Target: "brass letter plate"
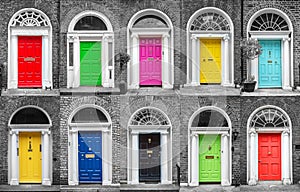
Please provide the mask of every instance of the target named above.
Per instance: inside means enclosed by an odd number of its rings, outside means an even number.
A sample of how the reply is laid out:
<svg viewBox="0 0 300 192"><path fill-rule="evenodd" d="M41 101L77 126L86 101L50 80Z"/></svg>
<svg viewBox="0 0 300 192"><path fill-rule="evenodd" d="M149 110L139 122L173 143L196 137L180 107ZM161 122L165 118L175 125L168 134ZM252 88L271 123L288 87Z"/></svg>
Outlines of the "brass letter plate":
<svg viewBox="0 0 300 192"><path fill-rule="evenodd" d="M35 60L35 58L31 57L26 57L25 59L24 57L24 62L34 62Z"/></svg>
<svg viewBox="0 0 300 192"><path fill-rule="evenodd" d="M86 153L85 158L95 158L95 154L87 154Z"/></svg>
<svg viewBox="0 0 300 192"><path fill-rule="evenodd" d="M205 156L206 159L214 159L214 156Z"/></svg>
<svg viewBox="0 0 300 192"><path fill-rule="evenodd" d="M272 60L269 60L266 62L271 63L272 63Z"/></svg>

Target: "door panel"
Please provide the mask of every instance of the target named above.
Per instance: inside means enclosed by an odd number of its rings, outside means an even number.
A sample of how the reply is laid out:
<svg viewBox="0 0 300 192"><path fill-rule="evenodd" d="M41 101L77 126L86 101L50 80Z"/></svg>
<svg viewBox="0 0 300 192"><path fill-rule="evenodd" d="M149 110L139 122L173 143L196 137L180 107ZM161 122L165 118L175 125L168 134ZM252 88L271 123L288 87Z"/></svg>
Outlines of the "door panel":
<svg viewBox="0 0 300 192"><path fill-rule="evenodd" d="M201 39L200 42L200 83L215 83L220 84L221 82L221 72L222 68L221 63L221 40L219 39Z"/></svg>
<svg viewBox="0 0 300 192"><path fill-rule="evenodd" d="M41 88L42 86L42 37L40 36L19 36L18 39L18 87L21 88Z"/></svg>
<svg viewBox="0 0 300 192"><path fill-rule="evenodd" d="M146 181L153 182L159 182L160 180L160 173L161 175L160 168L160 134L140 134L139 137L139 180L143 182L148 182Z"/></svg>
<svg viewBox="0 0 300 192"><path fill-rule="evenodd" d="M281 180L281 135L280 133L277 133L273 134L259 134L258 137L258 170L259 180Z"/></svg>
<svg viewBox="0 0 300 192"><path fill-rule="evenodd" d="M101 55L101 42L80 42L80 85L83 86L101 86L102 84L102 76Z"/></svg>
<svg viewBox="0 0 300 192"><path fill-rule="evenodd" d="M41 173L42 175L42 163L41 142L41 136L40 132L20 132L19 137L19 155L20 183L41 183L42 178Z"/></svg>
<svg viewBox="0 0 300 192"><path fill-rule="evenodd" d="M84 183L98 183L102 182L102 136L101 132L84 132L80 131L78 134L78 149L79 171L79 182Z"/></svg>
<svg viewBox="0 0 300 192"><path fill-rule="evenodd" d="M279 40L260 40L259 42L262 47L262 53L259 57L259 76L258 81L259 79L259 85L258 83L259 88L269 88L278 87L280 88L282 84L282 76L281 55L281 41Z"/></svg>
<svg viewBox="0 0 300 192"><path fill-rule="evenodd" d="M208 134L206 135L199 135L199 182L221 182L221 136L219 135L212 135Z"/></svg>
<svg viewBox="0 0 300 192"><path fill-rule="evenodd" d="M161 38L140 38L140 85L145 86L158 85L162 85L161 70L162 72L162 51Z"/></svg>

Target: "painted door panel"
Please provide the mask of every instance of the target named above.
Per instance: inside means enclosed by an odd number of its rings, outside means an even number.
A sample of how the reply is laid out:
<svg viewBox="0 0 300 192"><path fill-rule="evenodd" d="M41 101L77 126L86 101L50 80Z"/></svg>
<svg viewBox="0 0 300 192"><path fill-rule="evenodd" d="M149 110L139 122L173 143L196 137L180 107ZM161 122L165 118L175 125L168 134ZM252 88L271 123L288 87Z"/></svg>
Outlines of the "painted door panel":
<svg viewBox="0 0 300 192"><path fill-rule="evenodd" d="M277 133L273 134L259 134L258 139L258 170L259 180L281 180L281 135L280 133Z"/></svg>
<svg viewBox="0 0 300 192"><path fill-rule="evenodd" d="M207 134L205 135L199 135L199 182L221 182L221 136L219 135L213 135Z"/></svg>
<svg viewBox="0 0 300 192"><path fill-rule="evenodd" d="M221 69L222 71L221 62L221 40L219 39L201 39L200 42L200 83L210 83L214 84L215 83L220 84L221 82Z"/></svg>
<svg viewBox="0 0 300 192"><path fill-rule="evenodd" d="M102 84L102 77L101 56L101 42L80 42L80 85L83 86L101 86Z"/></svg>
<svg viewBox="0 0 300 192"><path fill-rule="evenodd" d="M38 88L42 87L42 37L40 36L19 36L18 39L18 87L21 88Z"/></svg>
<svg viewBox="0 0 300 192"><path fill-rule="evenodd" d="M162 51L161 38L140 38L140 85L145 86L158 86L162 85Z"/></svg>
<svg viewBox="0 0 300 192"><path fill-rule="evenodd" d="M41 136L40 132L20 132L19 137L19 159L20 179L20 183L41 183L42 177L42 163L41 142Z"/></svg>
<svg viewBox="0 0 300 192"><path fill-rule="evenodd" d="M139 137L139 179L141 182L145 182L149 181L154 182L159 182L160 180L160 173L161 175L160 168L160 134L140 134Z"/></svg>
<svg viewBox="0 0 300 192"><path fill-rule="evenodd" d="M78 149L79 171L79 182L84 183L98 183L102 182L102 136L101 132L84 132L80 131L78 134Z"/></svg>
<svg viewBox="0 0 300 192"><path fill-rule="evenodd" d="M259 72L258 84L259 88L272 88L281 87L282 83L282 76L281 55L281 41L279 40L260 40L259 42L262 47L262 53L259 57L259 69L258 74Z"/></svg>

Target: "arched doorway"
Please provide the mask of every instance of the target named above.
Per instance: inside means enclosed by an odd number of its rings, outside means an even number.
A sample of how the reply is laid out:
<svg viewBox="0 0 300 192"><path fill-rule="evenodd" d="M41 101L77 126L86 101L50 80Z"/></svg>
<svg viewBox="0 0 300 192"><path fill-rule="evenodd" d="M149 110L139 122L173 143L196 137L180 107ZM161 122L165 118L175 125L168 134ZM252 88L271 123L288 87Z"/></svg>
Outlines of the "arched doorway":
<svg viewBox="0 0 300 192"><path fill-rule="evenodd" d="M142 86L159 86L165 88L172 88L174 80L173 48L173 26L169 17L164 13L155 9L147 9L137 12L130 20L127 29L128 38L127 36L128 54L132 56L128 68L128 75L127 79L129 89L136 89Z"/></svg>
<svg viewBox="0 0 300 192"><path fill-rule="evenodd" d="M129 121L128 126L128 184L150 183L172 184L172 127L169 119L164 112L159 109L152 107L146 107L140 109L133 114Z"/></svg>
<svg viewBox="0 0 300 192"><path fill-rule="evenodd" d="M293 72L293 27L291 21L287 15L280 10L272 8L266 8L256 12L250 19L247 26L247 38L257 39L262 47L262 54L257 58L251 61L251 66L249 66L250 74L253 75L258 83L256 88L275 88L292 89L294 83Z"/></svg>
<svg viewBox="0 0 300 192"><path fill-rule="evenodd" d="M32 8L25 8L14 14L8 25L8 89L27 88L53 88L52 75L52 28L50 20L46 14L39 10Z"/></svg>
<svg viewBox="0 0 300 192"><path fill-rule="evenodd" d="M10 130L8 138L9 142L8 156L9 172L9 185L19 185L19 183L39 183L43 185L51 185L51 153L51 139L50 135L51 133L50 128L52 123L50 118L46 111L36 106L29 105L18 109L10 117L8 126Z"/></svg>
<svg viewBox="0 0 300 192"><path fill-rule="evenodd" d="M75 88L82 86L93 86L114 87L114 37L113 28L108 18L104 14L94 11L84 11L75 16L69 24L67 38L67 59L68 81L67 87L70 88L74 87Z"/></svg>
<svg viewBox="0 0 300 192"><path fill-rule="evenodd" d="M69 185L76 185L84 183L102 183L102 185L110 185L112 180L112 137L111 130L112 122L108 113L101 107L92 104L88 104L79 107L72 112L68 121L69 129L69 140L68 155L69 162L68 166L69 180L68 178Z"/></svg>
<svg viewBox="0 0 300 192"><path fill-rule="evenodd" d="M247 123L247 180L249 185L256 185L260 181L282 181L283 184L292 184L292 127L291 120L285 111L278 107L270 105L266 105L255 110L250 116Z"/></svg>
<svg viewBox="0 0 300 192"><path fill-rule="evenodd" d="M201 108L192 115L189 122L189 140L188 144L189 154L189 186L197 186L202 183L219 183L223 186L231 185L231 174L232 176L231 165L232 160L231 153L231 122L226 112L217 107L211 106Z"/></svg>
<svg viewBox="0 0 300 192"><path fill-rule="evenodd" d="M188 58L187 63L187 84L194 86L202 84L220 84L226 86L232 86L234 77L234 45L233 47L234 39L234 27L230 17L223 10L213 7L206 7L195 12L188 21L187 28L187 54Z"/></svg>

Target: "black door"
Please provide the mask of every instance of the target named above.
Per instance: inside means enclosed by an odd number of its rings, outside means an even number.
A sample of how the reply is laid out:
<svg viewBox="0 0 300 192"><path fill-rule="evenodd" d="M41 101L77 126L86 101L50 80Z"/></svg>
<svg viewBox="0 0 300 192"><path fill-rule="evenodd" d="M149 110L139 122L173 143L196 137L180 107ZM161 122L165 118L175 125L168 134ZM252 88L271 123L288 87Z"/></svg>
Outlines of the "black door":
<svg viewBox="0 0 300 192"><path fill-rule="evenodd" d="M160 135L159 133L157 134L140 134L139 137L139 181L142 182L160 182Z"/></svg>

